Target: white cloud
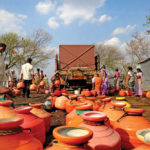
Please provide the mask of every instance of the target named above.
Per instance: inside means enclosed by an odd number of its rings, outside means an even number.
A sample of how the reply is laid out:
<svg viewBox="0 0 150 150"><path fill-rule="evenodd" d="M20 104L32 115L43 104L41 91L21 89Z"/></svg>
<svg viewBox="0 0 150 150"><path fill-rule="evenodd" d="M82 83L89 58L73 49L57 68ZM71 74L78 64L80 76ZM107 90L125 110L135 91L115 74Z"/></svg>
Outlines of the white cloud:
<svg viewBox="0 0 150 150"><path fill-rule="evenodd" d="M23 32L23 28L22 26L24 22L22 21L28 17L26 15L22 15L22 14L17 15L13 13L11 13L3 9L4 10L0 10L0 33L10 32L14 32L20 34L25 34L24 30Z"/></svg>
<svg viewBox="0 0 150 150"><path fill-rule="evenodd" d="M116 28L113 32L112 34L115 35L121 34L128 33L132 31L136 28L136 25L130 26L132 25L127 25L125 28L121 27Z"/></svg>
<svg viewBox="0 0 150 150"><path fill-rule="evenodd" d="M54 10L56 6L56 2L52 3L50 0L46 0L43 2L39 2L35 7L38 12L45 15Z"/></svg>
<svg viewBox="0 0 150 150"><path fill-rule="evenodd" d="M119 38L115 37L114 37L110 39L105 41L104 44L105 45L115 46L119 46L120 45L120 41Z"/></svg>
<svg viewBox="0 0 150 150"><path fill-rule="evenodd" d="M111 21L112 19L112 17L105 14L101 16L100 15L99 21L100 23L104 23L106 21Z"/></svg>
<svg viewBox="0 0 150 150"><path fill-rule="evenodd" d="M59 27L59 23L57 21L56 23L56 18L54 17L50 17L52 18L49 18L48 22L48 26L53 29L55 29Z"/></svg>
<svg viewBox="0 0 150 150"><path fill-rule="evenodd" d="M59 6L57 10L57 14L60 19L62 19L64 24L69 24L73 22L74 20L79 19L81 23L82 22L89 21L93 21L93 18L95 14L96 10L97 9L103 6L105 2L105 0L64 0L61 6Z"/></svg>

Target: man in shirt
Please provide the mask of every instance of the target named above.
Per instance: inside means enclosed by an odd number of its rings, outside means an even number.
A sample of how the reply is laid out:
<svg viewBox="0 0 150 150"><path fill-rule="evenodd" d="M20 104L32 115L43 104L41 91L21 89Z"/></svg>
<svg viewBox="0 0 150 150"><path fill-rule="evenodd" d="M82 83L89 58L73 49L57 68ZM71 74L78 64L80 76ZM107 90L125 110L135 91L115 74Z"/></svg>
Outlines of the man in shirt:
<svg viewBox="0 0 150 150"><path fill-rule="evenodd" d="M27 98L29 98L30 93L30 89L29 88L32 83L32 79L34 79L34 77L33 66L31 64L32 60L33 59L29 58L27 60L27 64L26 62L23 66L22 64L21 73L21 81L22 79L25 85L25 88L23 90L23 94L24 98L26 94Z"/></svg>
<svg viewBox="0 0 150 150"><path fill-rule="evenodd" d="M6 83L6 76L5 67L6 69L4 61L3 52L5 52L6 48L6 45L4 43L0 43L0 86L1 88L4 84L5 81Z"/></svg>

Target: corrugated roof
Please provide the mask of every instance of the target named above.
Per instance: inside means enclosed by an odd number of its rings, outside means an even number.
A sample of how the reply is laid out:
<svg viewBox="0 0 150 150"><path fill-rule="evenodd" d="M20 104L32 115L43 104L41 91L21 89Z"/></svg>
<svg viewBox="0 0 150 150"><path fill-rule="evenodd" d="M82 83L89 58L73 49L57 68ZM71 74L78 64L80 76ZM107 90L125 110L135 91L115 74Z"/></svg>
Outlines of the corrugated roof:
<svg viewBox="0 0 150 150"><path fill-rule="evenodd" d="M59 48L59 59L60 69L63 70L67 70L71 68L72 67L87 67L88 70L94 70L95 68L95 62L94 49L94 45L60 45Z"/></svg>

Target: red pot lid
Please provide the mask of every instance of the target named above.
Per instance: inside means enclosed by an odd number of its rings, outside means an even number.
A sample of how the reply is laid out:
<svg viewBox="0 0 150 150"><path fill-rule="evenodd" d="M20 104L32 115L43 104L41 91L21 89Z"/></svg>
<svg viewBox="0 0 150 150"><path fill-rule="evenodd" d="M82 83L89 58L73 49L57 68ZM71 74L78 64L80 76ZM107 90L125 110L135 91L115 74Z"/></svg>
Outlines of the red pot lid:
<svg viewBox="0 0 150 150"><path fill-rule="evenodd" d="M103 102L110 102L112 99L112 97L110 97L102 99Z"/></svg>
<svg viewBox="0 0 150 150"><path fill-rule="evenodd" d="M145 110L144 109L136 108L126 108L123 110L129 114L135 114L139 115L143 114Z"/></svg>
<svg viewBox="0 0 150 150"><path fill-rule="evenodd" d="M18 113L24 113L22 114L26 113L30 113L30 112L32 109L32 107L28 106L24 106L26 107L19 107L14 110Z"/></svg>
<svg viewBox="0 0 150 150"><path fill-rule="evenodd" d="M97 111L87 111L89 112L85 112L81 114L81 116L84 120L91 121L104 121L107 117L105 113Z"/></svg>
<svg viewBox="0 0 150 150"><path fill-rule="evenodd" d="M2 100L4 101L0 101L0 106L10 106L13 102L10 100Z"/></svg>
<svg viewBox="0 0 150 150"><path fill-rule="evenodd" d="M24 119L23 118L15 117L14 118L0 119L0 129L13 129L18 127L22 124Z"/></svg>
<svg viewBox="0 0 150 150"><path fill-rule="evenodd" d="M112 101L111 100L112 105L119 108L122 108L126 106L126 103L119 101L114 101L116 100Z"/></svg>
<svg viewBox="0 0 150 150"><path fill-rule="evenodd" d="M93 132L91 130L84 127L74 127L64 126L60 126L62 127L58 127L53 130L53 133L54 137L63 143L71 145L79 145L85 143L92 138Z"/></svg>

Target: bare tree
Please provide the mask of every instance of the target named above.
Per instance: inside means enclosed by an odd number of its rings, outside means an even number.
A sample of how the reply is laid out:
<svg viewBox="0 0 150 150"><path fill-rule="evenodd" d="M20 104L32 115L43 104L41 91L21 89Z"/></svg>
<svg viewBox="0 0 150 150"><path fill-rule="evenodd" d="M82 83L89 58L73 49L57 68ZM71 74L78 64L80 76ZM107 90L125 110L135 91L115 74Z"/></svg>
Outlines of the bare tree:
<svg viewBox="0 0 150 150"><path fill-rule="evenodd" d="M139 62L140 62L149 57L150 57L150 45L149 43L150 41L144 34L136 33L132 36L132 40L130 40L127 44L127 50L126 48L127 53L130 57L131 61L133 64Z"/></svg>
<svg viewBox="0 0 150 150"><path fill-rule="evenodd" d="M124 59L121 53L117 47L105 45L102 43L97 45L96 46L96 54L98 54L100 58L100 62L101 66L104 65L106 65L110 73L114 72L115 68L121 68L120 64L121 60L123 60Z"/></svg>

